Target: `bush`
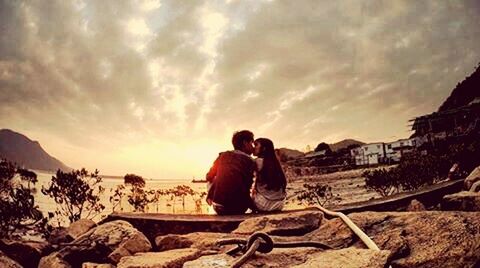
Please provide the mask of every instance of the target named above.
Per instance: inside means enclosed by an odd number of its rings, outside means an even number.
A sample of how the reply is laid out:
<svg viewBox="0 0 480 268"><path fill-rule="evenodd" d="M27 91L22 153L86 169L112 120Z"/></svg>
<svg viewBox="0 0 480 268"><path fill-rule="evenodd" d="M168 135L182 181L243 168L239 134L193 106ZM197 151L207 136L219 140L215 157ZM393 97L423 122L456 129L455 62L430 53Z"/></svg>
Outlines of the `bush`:
<svg viewBox="0 0 480 268"><path fill-rule="evenodd" d="M35 173L27 170L18 168L13 164L4 160L0 160L0 237L8 237L16 230L23 228L32 228L45 234L47 230L47 220L38 209L38 206L35 205L33 193L34 188L30 188L37 182L37 177Z"/></svg>
<svg viewBox="0 0 480 268"><path fill-rule="evenodd" d="M443 179L447 178L448 172L454 161L452 158L447 155L437 155L433 154L429 155L422 155L418 152L414 152L403 157L399 165L388 170L384 169L379 169L364 172L363 175L366 179L366 187L374 190L384 197L402 191L409 191L416 190L423 186L430 185Z"/></svg>
<svg viewBox="0 0 480 268"><path fill-rule="evenodd" d="M298 193L297 200L307 202L307 204L312 205L317 205L324 206L333 196L331 189L331 187L327 185L319 183L317 183L312 185L308 184L303 184L304 190L302 190Z"/></svg>
<svg viewBox="0 0 480 268"><path fill-rule="evenodd" d="M377 170L363 172L363 175L366 179L366 187L375 191L384 197L394 192L398 192L399 186L398 176L396 172L389 171L385 169L375 169Z"/></svg>
<svg viewBox="0 0 480 268"><path fill-rule="evenodd" d="M80 170L74 170L70 172L64 172L60 170L56 171L56 176L52 176L50 184L46 187L42 187L42 193L54 199L57 204L57 209L55 213L60 226L60 219L66 217L69 221L71 223L78 220L83 217L84 218L91 219L100 214L106 206L100 203L100 195L104 192L104 188L100 184L102 179L98 174L98 170L90 174L85 168Z"/></svg>

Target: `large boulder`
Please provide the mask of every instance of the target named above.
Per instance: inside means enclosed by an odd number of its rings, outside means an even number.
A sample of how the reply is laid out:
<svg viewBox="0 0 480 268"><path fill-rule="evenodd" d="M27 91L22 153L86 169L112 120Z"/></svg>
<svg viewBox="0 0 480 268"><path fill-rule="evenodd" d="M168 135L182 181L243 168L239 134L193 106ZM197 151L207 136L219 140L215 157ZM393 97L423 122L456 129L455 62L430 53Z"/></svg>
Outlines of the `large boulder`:
<svg viewBox="0 0 480 268"><path fill-rule="evenodd" d="M479 166L475 168L464 181L465 187L467 190L471 190L470 189L475 182L480 181L480 166Z"/></svg>
<svg viewBox="0 0 480 268"><path fill-rule="evenodd" d="M101 225L90 230L73 241L71 245L65 246L59 250L41 259L39 267L44 268L50 267L49 263L53 261L63 261L73 266L86 262L105 263L111 263L115 264L119 262L122 257L132 255L138 252L145 252L150 251L152 247L150 242L145 236L126 221L113 221Z"/></svg>
<svg viewBox="0 0 480 268"><path fill-rule="evenodd" d="M96 226L96 224L93 220L87 219L81 219L79 220L74 222L70 224L66 231L67 231L67 236L72 240L74 240L81 236L81 235L85 233L92 228Z"/></svg>
<svg viewBox="0 0 480 268"><path fill-rule="evenodd" d="M160 251L164 251L174 249L185 248L189 247L198 249L203 250L220 250L220 247L216 244L218 240L224 239L239 238L245 238L246 236L237 234L223 233L198 232L182 235L174 235L176 234L162 236L158 236L155 240L156 250Z"/></svg>
<svg viewBox="0 0 480 268"><path fill-rule="evenodd" d="M244 220L233 233L238 234L251 234L258 231L264 232L273 235L283 235L288 236L305 234L313 230L318 228L323 218L323 213L319 211L313 211L299 211L285 214L285 213L274 215L262 216Z"/></svg>
<svg viewBox="0 0 480 268"><path fill-rule="evenodd" d="M422 212L372 212L354 213L347 215L382 249L391 251L391 259L396 267L473 267L480 262L480 212L463 212L426 211ZM304 236L304 240L320 241L335 247L342 248L351 246L360 247L365 247L343 222L341 219L336 218L326 222L318 229Z"/></svg>
<svg viewBox="0 0 480 268"><path fill-rule="evenodd" d="M384 250L379 251L375 250L352 248L344 248L346 249L334 250L328 250L323 252L319 252L308 255L308 259L302 264L289 266L293 268L308 268L312 267L323 268L332 268L336 267L349 268L383 268L387 266L388 258L391 252Z"/></svg>
<svg viewBox="0 0 480 268"><path fill-rule="evenodd" d="M185 262L196 259L202 254L200 250L189 248L184 249L178 249L161 252L138 253L132 256L123 257L118 264L116 268L181 268Z"/></svg>
<svg viewBox="0 0 480 268"><path fill-rule="evenodd" d="M22 266L18 263L10 258L1 251L0 252L0 267L5 268L22 268Z"/></svg>
<svg viewBox="0 0 480 268"><path fill-rule="evenodd" d="M26 268L30 267L35 268L37 267L41 257L49 253L51 249L47 242L31 242L7 240L0 240L0 250L2 251L11 258Z"/></svg>
<svg viewBox="0 0 480 268"><path fill-rule="evenodd" d="M340 267L355 268L381 268L386 267L389 255L389 251L378 251L365 249L351 248L336 250L329 250L325 251L309 248L292 248L288 249L275 249L271 252L267 254L257 253L248 260L242 267L246 268L261 267L290 267L305 268L309 267L328 268ZM192 261L186 262L183 267L185 268L208 267L222 268L229 267L240 258L240 256L234 257L224 254L218 254L216 255L204 256Z"/></svg>
<svg viewBox="0 0 480 268"><path fill-rule="evenodd" d="M289 267L292 265L301 264L307 261L309 255L319 252L321 250L310 248L300 248L278 249L277 248L266 254L257 253L251 257L241 268L268 267ZM217 254L215 255L204 256L192 261L184 263L184 268L209 267L231 267L232 264L240 258L240 255L233 257L226 254Z"/></svg>
<svg viewBox="0 0 480 268"><path fill-rule="evenodd" d="M461 192L444 196L442 201L441 206L443 210L447 210L470 211L480 211L480 193L478 192L463 191Z"/></svg>

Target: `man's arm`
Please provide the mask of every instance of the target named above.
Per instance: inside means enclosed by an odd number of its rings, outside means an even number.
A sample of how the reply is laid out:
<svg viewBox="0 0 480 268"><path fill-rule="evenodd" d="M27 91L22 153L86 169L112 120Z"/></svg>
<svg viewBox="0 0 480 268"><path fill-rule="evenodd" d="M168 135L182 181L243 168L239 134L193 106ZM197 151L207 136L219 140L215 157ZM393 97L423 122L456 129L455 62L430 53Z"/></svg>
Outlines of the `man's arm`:
<svg viewBox="0 0 480 268"><path fill-rule="evenodd" d="M217 173L218 166L220 155L219 153L219 155L206 175L206 180L211 183L212 183Z"/></svg>

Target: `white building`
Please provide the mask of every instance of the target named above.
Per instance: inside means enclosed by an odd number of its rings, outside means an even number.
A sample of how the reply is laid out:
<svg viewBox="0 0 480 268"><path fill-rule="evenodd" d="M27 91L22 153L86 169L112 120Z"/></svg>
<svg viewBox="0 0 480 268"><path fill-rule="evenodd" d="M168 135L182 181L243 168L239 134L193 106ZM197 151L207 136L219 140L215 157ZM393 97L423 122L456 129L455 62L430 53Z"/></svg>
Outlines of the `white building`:
<svg viewBox="0 0 480 268"><path fill-rule="evenodd" d="M374 143L366 144L351 150L351 155L354 159L356 165L370 165L382 163L384 162L386 156L385 149L385 144L382 142L378 143Z"/></svg>

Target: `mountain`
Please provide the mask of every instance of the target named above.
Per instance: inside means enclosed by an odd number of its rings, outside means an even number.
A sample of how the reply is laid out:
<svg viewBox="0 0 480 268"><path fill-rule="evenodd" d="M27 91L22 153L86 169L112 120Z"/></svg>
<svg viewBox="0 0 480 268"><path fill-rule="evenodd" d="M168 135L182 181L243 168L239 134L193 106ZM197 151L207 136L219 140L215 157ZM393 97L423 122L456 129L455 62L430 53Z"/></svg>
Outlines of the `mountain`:
<svg viewBox="0 0 480 268"><path fill-rule="evenodd" d="M285 148L280 148L278 149L277 150L277 154L281 160L285 160L297 158L302 156L305 154L302 152L297 150Z"/></svg>
<svg viewBox="0 0 480 268"><path fill-rule="evenodd" d="M8 129L0 129L0 158L4 158L26 168L33 169L53 171L60 169L66 171L71 169L61 162L47 153L43 149L37 141L33 141L21 134Z"/></svg>
<svg viewBox="0 0 480 268"><path fill-rule="evenodd" d="M480 63L474 72L470 76L466 78L455 87L450 95L443 103L439 108L438 112L440 112L467 105L476 99L477 102L480 97Z"/></svg>
<svg viewBox="0 0 480 268"><path fill-rule="evenodd" d="M335 152L336 151L346 148L352 145L363 145L366 143L352 139L346 139L336 143L330 144L329 145L331 150Z"/></svg>

